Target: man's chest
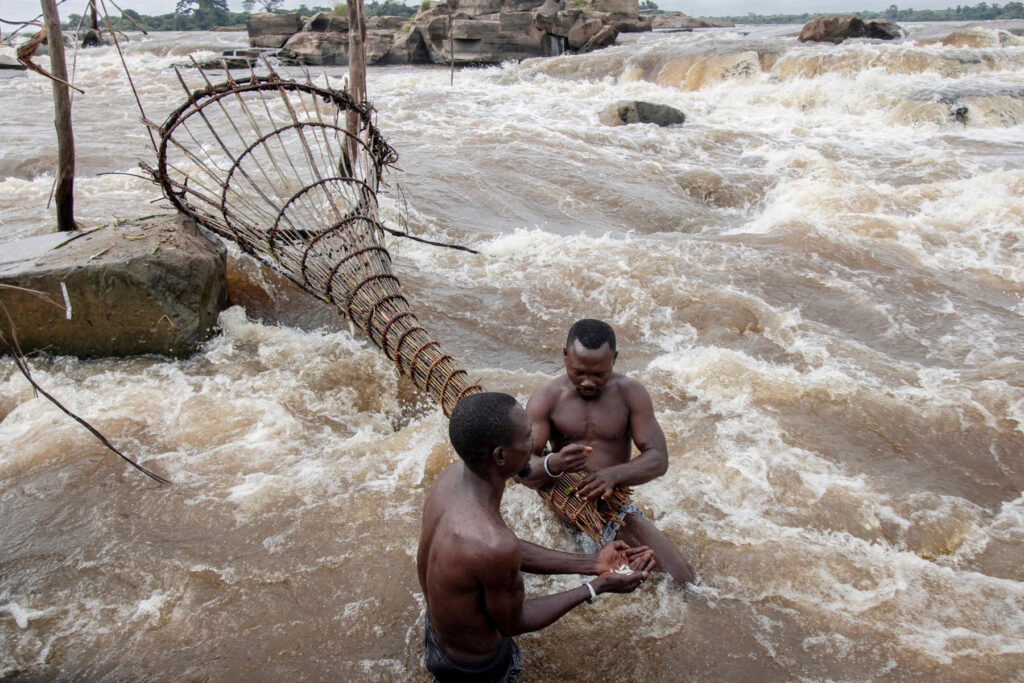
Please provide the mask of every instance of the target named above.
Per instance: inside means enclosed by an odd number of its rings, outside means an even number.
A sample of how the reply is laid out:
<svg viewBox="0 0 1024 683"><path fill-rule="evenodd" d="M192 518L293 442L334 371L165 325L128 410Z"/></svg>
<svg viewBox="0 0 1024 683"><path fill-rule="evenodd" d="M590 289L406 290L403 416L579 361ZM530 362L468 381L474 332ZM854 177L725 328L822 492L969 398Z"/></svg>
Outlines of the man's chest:
<svg viewBox="0 0 1024 683"><path fill-rule="evenodd" d="M595 401L586 401L578 400L560 403L551 414L552 429L566 442L581 441L616 441L629 438L629 411L624 402L613 397L603 397Z"/></svg>

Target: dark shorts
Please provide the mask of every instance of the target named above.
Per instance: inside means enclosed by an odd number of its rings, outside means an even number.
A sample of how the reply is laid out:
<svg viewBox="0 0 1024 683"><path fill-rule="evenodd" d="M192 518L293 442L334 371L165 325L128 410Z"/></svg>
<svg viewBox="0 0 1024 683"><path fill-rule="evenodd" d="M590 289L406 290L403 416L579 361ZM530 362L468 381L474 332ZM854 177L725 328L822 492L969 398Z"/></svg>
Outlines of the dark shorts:
<svg viewBox="0 0 1024 683"><path fill-rule="evenodd" d="M435 680L444 683L515 683L520 670L521 660L518 648L510 637L503 636L493 653L485 660L469 662L452 657L436 638L428 614L426 618L424 663L427 670Z"/></svg>

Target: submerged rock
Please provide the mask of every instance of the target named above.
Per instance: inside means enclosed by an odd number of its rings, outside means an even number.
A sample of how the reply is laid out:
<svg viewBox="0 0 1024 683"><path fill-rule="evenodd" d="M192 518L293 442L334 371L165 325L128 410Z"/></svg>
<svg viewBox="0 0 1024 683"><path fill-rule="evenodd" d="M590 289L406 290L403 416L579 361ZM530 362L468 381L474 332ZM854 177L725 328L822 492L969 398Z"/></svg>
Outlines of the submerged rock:
<svg viewBox="0 0 1024 683"><path fill-rule="evenodd" d="M682 124L685 120L685 114L678 109L665 105L641 101L621 101L612 106L599 118L608 125L616 125L640 123L651 123L663 127Z"/></svg>
<svg viewBox="0 0 1024 683"><path fill-rule="evenodd" d="M226 250L223 244L188 218L182 215L140 220L90 231L48 234L0 245L0 283L44 292L50 303L24 292L0 288L0 297L11 315L22 351L46 350L58 354L82 356L122 356L153 353L185 357L213 333L219 312L227 306ZM4 333L9 335L8 322L4 320Z"/></svg>
<svg viewBox="0 0 1024 683"><path fill-rule="evenodd" d="M96 29L86 29L81 36L81 46L84 48L96 47L103 46L104 42L101 33Z"/></svg>
<svg viewBox="0 0 1024 683"><path fill-rule="evenodd" d="M956 47L979 48L997 48L1022 45L1024 42L1017 36L1007 31L1001 30L990 30L975 28L951 33L939 41L943 45Z"/></svg>

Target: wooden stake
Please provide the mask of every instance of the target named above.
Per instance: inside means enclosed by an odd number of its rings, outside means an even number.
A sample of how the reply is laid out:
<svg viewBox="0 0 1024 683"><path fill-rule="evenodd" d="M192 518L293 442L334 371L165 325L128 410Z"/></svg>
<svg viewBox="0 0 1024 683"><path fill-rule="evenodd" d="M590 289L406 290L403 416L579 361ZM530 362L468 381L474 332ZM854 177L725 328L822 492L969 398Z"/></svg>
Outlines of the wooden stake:
<svg viewBox="0 0 1024 683"><path fill-rule="evenodd" d="M71 100L67 85L56 80L51 80L55 107L55 125L58 143L58 158L55 197L58 231L69 231L77 229L73 208L74 200L73 193L75 158L73 135L71 121ZM51 62L51 74L61 81L67 81L67 71L60 20L55 0L41 0L41 6L48 35L48 45Z"/></svg>
<svg viewBox="0 0 1024 683"><path fill-rule="evenodd" d="M366 34L365 13L363 0L348 0L349 36L349 91L354 101L358 104L366 103ZM347 125L349 133L355 137L359 137L359 116L355 111L349 110L347 116ZM353 141L352 146L351 162L356 164L356 153L359 147Z"/></svg>

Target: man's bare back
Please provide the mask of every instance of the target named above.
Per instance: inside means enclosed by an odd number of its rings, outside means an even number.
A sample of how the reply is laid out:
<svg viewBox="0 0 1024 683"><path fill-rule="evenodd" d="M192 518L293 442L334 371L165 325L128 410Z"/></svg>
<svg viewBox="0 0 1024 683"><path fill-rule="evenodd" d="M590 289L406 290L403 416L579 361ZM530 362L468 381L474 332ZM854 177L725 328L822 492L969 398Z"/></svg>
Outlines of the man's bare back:
<svg viewBox="0 0 1024 683"><path fill-rule="evenodd" d="M564 354L566 374L550 382L532 395L526 409L533 426L535 453L529 475L520 477L520 481L534 488L542 486L563 471L585 471L589 473L576 492L584 498L609 497L615 487L633 486L645 483L663 475L668 467L667 446L663 431L657 421L649 394L640 382L615 372L613 368L617 355L614 333L606 323L584 319L572 327ZM692 582L696 575L676 547L650 521L637 514L629 514L616 537L627 542L651 546L659 565L681 583ZM541 451L550 441L553 452L546 454ZM630 458L633 446L640 450L636 458Z"/></svg>
<svg viewBox="0 0 1024 683"><path fill-rule="evenodd" d="M479 609L482 599L478 575L492 571L488 564L496 564L500 567L518 567L521 560L518 540L494 511L458 490L463 473L459 467L448 468L438 477L424 507L422 532L417 561L420 583L423 589L434 630L454 657L472 660L485 657L496 648L501 636L485 613Z"/></svg>

